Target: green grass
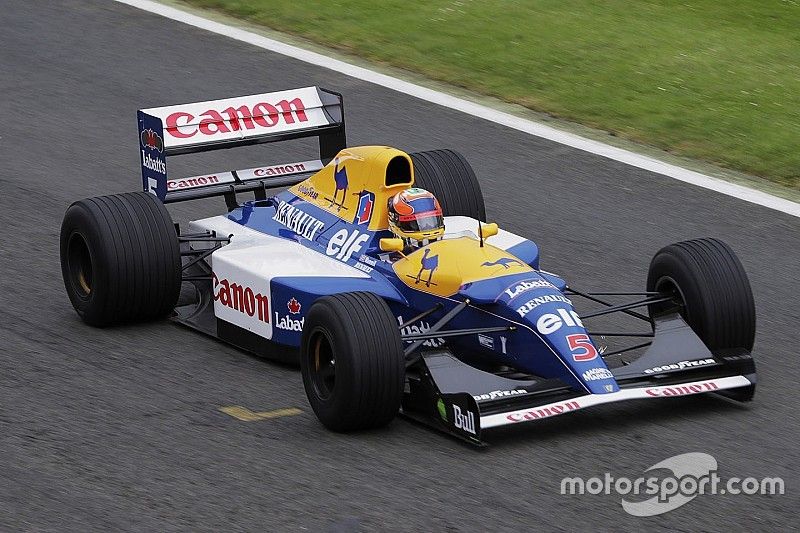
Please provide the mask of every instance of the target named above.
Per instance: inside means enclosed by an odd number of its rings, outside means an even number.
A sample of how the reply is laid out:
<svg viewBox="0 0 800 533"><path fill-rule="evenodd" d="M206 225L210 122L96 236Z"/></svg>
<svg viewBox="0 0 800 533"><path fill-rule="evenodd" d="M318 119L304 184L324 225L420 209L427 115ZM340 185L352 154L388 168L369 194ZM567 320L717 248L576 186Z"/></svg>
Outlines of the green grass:
<svg viewBox="0 0 800 533"><path fill-rule="evenodd" d="M417 72L425 76L600 129L680 155L705 160L718 165L762 176L800 190L800 1L761 0L643 1L629 0L464 0L458 1L380 0L187 0L190 4L217 10L371 60Z"/></svg>

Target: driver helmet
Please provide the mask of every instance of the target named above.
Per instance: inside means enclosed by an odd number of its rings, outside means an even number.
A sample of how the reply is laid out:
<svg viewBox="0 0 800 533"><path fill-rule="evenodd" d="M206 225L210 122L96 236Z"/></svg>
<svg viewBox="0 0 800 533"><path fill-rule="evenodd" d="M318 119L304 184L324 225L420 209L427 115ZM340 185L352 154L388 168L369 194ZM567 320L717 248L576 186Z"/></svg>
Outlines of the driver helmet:
<svg viewBox="0 0 800 533"><path fill-rule="evenodd" d="M434 195L425 189L417 188L410 188L399 192L390 198L388 208L388 216L389 228L395 236L402 239L407 247L417 248L439 239L443 236L445 229L443 215L441 207Z"/></svg>

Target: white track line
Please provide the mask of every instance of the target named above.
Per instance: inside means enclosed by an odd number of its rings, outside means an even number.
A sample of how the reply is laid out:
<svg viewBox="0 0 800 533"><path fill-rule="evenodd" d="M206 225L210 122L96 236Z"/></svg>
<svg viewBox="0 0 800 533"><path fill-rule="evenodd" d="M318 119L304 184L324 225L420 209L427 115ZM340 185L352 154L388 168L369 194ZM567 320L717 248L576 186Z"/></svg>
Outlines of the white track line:
<svg viewBox="0 0 800 533"><path fill-rule="evenodd" d="M739 185L660 161L653 158L558 130L554 128L399 79L379 73L228 25L201 17L151 0L114 0L121 3L277 53L378 85L539 137L662 175L795 216L800 218L800 204L754 189Z"/></svg>

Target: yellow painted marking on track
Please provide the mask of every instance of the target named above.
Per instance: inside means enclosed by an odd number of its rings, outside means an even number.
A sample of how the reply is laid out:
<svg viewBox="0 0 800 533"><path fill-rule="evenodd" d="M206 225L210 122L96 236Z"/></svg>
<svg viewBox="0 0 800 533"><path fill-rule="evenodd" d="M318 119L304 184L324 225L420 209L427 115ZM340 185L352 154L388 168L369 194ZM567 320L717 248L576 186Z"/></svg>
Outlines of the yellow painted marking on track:
<svg viewBox="0 0 800 533"><path fill-rule="evenodd" d="M254 412L244 406L230 406L220 407L218 410L241 421L249 422L297 415L302 414L303 411L297 408L286 408L269 411L264 411Z"/></svg>

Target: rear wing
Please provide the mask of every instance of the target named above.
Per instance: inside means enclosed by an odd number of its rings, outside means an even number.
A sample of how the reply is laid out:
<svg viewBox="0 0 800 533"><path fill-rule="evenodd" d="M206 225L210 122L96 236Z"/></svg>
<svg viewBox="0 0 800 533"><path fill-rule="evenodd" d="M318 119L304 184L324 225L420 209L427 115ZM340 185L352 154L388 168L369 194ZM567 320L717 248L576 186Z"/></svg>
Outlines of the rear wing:
<svg viewBox="0 0 800 533"><path fill-rule="evenodd" d="M284 91L211 101L138 110L138 120L143 188L166 203L213 196L225 195L229 205L237 192L264 190L268 188L288 186L299 182L312 173L320 169L346 146L346 138L342 95L315 86ZM319 159L183 178L169 178L167 172L167 156L187 154L233 147L295 139L306 137L319 137Z"/></svg>

